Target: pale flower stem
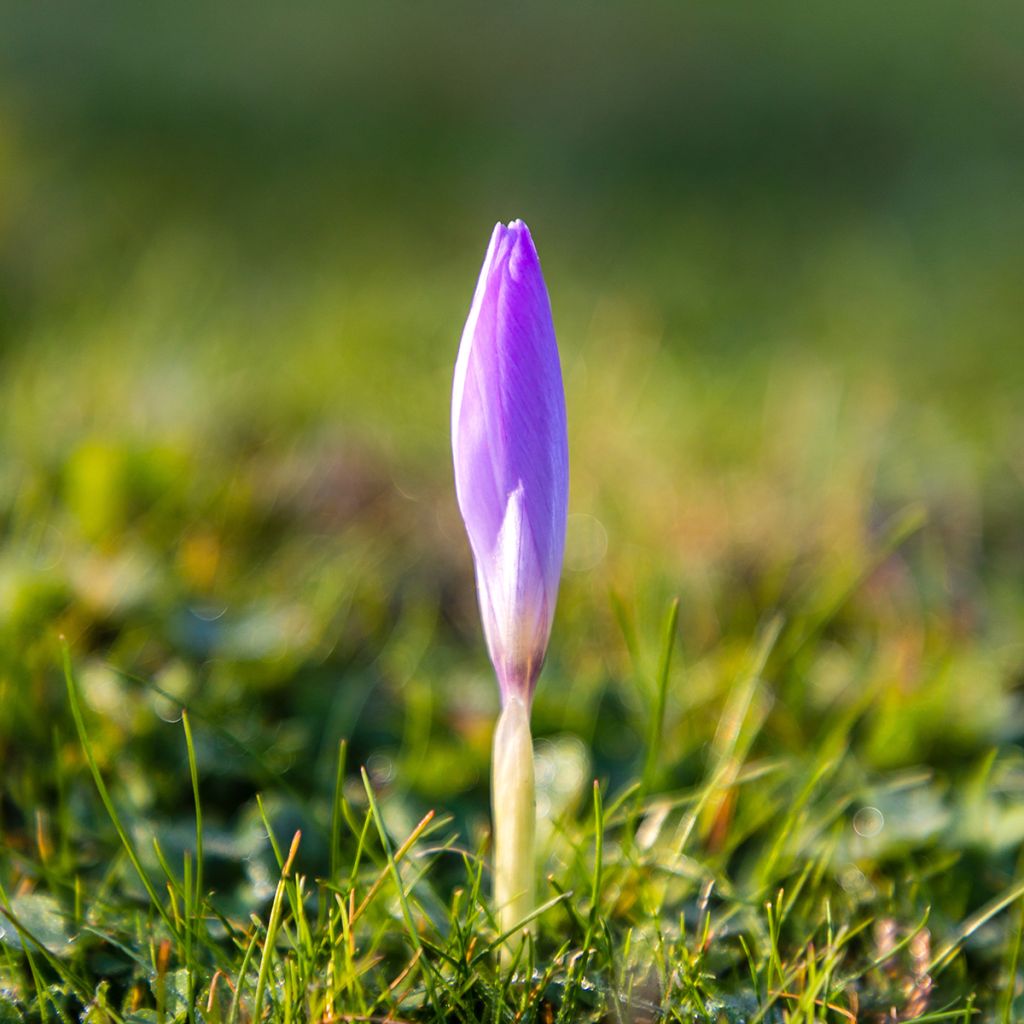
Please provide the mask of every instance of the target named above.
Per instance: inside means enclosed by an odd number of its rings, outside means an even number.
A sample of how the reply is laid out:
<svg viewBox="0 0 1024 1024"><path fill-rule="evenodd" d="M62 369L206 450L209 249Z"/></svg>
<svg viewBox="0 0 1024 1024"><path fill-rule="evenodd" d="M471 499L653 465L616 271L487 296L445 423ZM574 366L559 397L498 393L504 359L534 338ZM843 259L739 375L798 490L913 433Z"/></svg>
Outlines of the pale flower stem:
<svg viewBox="0 0 1024 1024"><path fill-rule="evenodd" d="M535 909L535 790L533 751L528 708L517 697L510 697L504 707L495 730L492 761L492 807L494 838L494 901L500 933L507 932ZM502 945L501 962L507 968L516 957L526 932L525 926L521 934L512 936Z"/></svg>

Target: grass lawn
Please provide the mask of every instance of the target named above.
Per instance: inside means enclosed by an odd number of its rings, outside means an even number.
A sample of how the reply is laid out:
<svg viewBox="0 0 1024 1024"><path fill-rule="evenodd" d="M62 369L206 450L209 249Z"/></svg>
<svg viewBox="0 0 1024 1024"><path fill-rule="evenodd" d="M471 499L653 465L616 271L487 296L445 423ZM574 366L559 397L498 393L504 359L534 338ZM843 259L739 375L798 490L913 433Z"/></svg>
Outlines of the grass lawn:
<svg viewBox="0 0 1024 1024"><path fill-rule="evenodd" d="M544 11L359 14L346 5L264 9L241 30L236 17L188 3L161 12L116 5L105 21L49 5L11 13L0 52L0 1021L178 1022L838 1022L1024 1020L1024 349L1021 15L1010 5L968 14L939 5L759 10ZM512 972L499 969L490 896L488 770L498 696L480 633L470 556L452 490L448 432L451 370L479 264L495 219L529 220L551 292L567 390L572 487L566 565L549 656L534 705L540 860L535 937Z"/></svg>

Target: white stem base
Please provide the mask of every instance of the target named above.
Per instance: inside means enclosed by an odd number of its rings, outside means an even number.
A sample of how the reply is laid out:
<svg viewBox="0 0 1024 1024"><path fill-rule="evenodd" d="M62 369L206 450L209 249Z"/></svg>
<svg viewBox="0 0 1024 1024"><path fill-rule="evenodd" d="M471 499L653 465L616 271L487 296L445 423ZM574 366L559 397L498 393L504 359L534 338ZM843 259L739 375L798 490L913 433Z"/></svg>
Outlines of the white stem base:
<svg viewBox="0 0 1024 1024"><path fill-rule="evenodd" d="M513 696L506 703L499 718L494 737L492 761L492 806L494 841L494 902L500 933L507 932L535 909L535 842L536 810L533 751L528 708ZM521 934L510 936L502 946L502 964L508 966L515 957L530 926L526 926Z"/></svg>

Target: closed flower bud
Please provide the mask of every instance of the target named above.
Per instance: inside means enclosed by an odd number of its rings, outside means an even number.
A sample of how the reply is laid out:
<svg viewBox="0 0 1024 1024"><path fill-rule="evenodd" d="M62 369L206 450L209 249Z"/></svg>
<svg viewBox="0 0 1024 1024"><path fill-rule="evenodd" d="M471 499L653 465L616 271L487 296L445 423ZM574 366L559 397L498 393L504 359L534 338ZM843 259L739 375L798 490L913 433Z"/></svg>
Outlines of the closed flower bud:
<svg viewBox="0 0 1024 1024"><path fill-rule="evenodd" d="M480 608L487 644L504 702L516 695L528 708L546 653L562 567L567 513L568 465L565 400L549 300L537 253L526 224L515 220L508 226L498 223L491 238L462 337L453 380L452 433L456 491L474 557Z"/></svg>
<svg viewBox="0 0 1024 1024"><path fill-rule="evenodd" d="M535 799L533 754L529 720L534 688L545 658L557 596L563 557L567 514L568 460L564 391L548 295L533 241L525 224L515 221L494 229L461 340L453 384L452 433L456 491L474 557L479 602L487 644L502 694L502 711L495 731L492 764L492 804L494 848L494 899L499 931L510 938L502 945L503 964L515 963L524 934L518 929L534 910L535 854Z"/></svg>

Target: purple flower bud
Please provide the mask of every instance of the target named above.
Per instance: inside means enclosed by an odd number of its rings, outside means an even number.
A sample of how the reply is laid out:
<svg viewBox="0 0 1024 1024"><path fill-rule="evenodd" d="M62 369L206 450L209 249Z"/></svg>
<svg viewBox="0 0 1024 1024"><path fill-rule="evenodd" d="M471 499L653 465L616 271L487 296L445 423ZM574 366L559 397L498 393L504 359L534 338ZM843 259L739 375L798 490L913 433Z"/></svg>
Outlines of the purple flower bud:
<svg viewBox="0 0 1024 1024"><path fill-rule="evenodd" d="M556 602L563 556L567 513L568 461L565 400L550 304L537 253L527 226L519 220L495 226L466 323L455 368L452 409L452 434L456 492L475 560L479 603L489 652L499 681L503 703L515 695L528 706L545 657Z"/></svg>

